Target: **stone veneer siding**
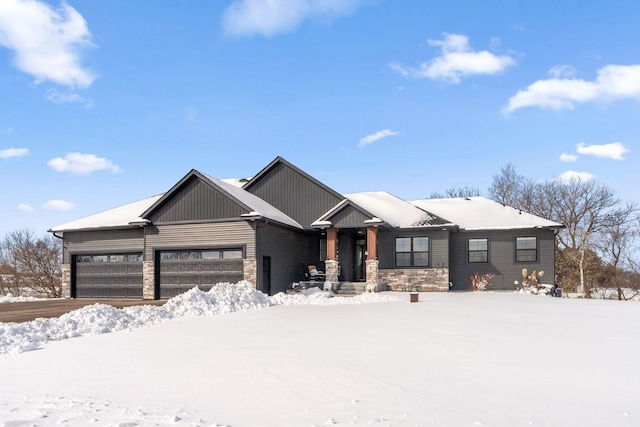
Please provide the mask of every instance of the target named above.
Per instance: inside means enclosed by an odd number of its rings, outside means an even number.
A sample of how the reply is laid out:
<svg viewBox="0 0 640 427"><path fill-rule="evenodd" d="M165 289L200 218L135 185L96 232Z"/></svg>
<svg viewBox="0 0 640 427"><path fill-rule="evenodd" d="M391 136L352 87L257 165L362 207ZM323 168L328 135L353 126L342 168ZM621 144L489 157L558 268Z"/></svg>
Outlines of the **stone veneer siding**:
<svg viewBox="0 0 640 427"><path fill-rule="evenodd" d="M325 260L325 275L326 281L334 282L335 283L339 282L339 262L336 260Z"/></svg>
<svg viewBox="0 0 640 427"><path fill-rule="evenodd" d="M62 263L61 292L63 298L71 298L71 265L67 263L63 264Z"/></svg>
<svg viewBox="0 0 640 427"><path fill-rule="evenodd" d="M155 299L155 266L153 261L143 261L143 299Z"/></svg>
<svg viewBox="0 0 640 427"><path fill-rule="evenodd" d="M389 290L396 291L410 291L414 290L422 292L429 291L436 291L445 292L449 290L449 272L447 268L437 268L417 269L380 269L378 272L378 278L379 282L385 284Z"/></svg>
<svg viewBox="0 0 640 427"><path fill-rule="evenodd" d="M380 289L378 288L379 282L379 276L378 271L379 260L365 260L366 272L366 281L367 285L371 284L375 286L374 290L379 291Z"/></svg>
<svg viewBox="0 0 640 427"><path fill-rule="evenodd" d="M243 259L243 279L253 284L255 288L257 285L257 259Z"/></svg>

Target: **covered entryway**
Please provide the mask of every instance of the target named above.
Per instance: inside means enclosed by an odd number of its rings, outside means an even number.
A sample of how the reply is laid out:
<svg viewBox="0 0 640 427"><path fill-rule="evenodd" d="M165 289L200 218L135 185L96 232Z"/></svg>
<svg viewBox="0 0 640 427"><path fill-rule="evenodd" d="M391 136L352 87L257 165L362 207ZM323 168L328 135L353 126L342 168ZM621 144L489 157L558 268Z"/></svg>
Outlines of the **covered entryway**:
<svg viewBox="0 0 640 427"><path fill-rule="evenodd" d="M196 286L207 292L213 285L223 282L236 283L244 278L243 250L239 248L226 248L224 249L203 249L160 251L156 252L156 267L158 271L156 283L156 298L165 299L183 293Z"/></svg>
<svg viewBox="0 0 640 427"><path fill-rule="evenodd" d="M143 284L142 253L127 253L125 254L110 254L76 255L72 256L73 262L72 290L71 296L75 298L130 298L141 299L143 295Z"/></svg>

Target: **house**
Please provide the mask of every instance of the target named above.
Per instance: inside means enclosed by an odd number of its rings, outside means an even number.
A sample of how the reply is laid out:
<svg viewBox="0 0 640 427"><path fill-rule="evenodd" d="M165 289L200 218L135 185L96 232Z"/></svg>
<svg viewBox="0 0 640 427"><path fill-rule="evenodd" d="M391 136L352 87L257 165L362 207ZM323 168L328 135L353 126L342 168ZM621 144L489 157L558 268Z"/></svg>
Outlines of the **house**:
<svg viewBox="0 0 640 427"><path fill-rule="evenodd" d="M378 289L440 291L468 289L470 276L475 273L493 273L492 289L513 290L523 268L547 271L547 277L555 277L555 235L562 225L480 197L406 201L385 192L370 192L342 195L279 156L249 180L219 180L195 170L191 171L165 193L51 228L50 232L63 239L63 293L69 297L91 297L165 299L198 285L205 290L217 282L247 280L263 292L271 294L283 291L302 279L308 265L312 264L325 271L327 280L336 283L374 284Z"/></svg>

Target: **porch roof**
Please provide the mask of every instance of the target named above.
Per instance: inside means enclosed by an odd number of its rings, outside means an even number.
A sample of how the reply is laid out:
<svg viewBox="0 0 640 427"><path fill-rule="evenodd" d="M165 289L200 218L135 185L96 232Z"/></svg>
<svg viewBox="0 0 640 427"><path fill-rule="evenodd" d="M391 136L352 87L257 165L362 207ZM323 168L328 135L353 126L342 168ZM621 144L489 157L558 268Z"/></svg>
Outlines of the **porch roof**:
<svg viewBox="0 0 640 427"><path fill-rule="evenodd" d="M313 223L313 227L324 227L331 226L331 218L348 206L352 206L368 216L367 220L363 221L362 226L373 225L382 225L392 228L440 227L455 226L452 223L391 194L383 191L367 192L346 194L345 199Z"/></svg>

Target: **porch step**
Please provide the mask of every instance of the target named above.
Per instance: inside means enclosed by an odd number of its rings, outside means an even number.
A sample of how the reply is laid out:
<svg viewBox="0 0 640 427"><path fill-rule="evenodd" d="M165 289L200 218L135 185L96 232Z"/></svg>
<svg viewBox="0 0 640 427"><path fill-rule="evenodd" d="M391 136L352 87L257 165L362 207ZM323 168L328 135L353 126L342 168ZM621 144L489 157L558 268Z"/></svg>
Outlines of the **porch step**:
<svg viewBox="0 0 640 427"><path fill-rule="evenodd" d="M365 292L366 283L341 282L337 284L333 290L334 293L343 296L348 296L359 295Z"/></svg>

